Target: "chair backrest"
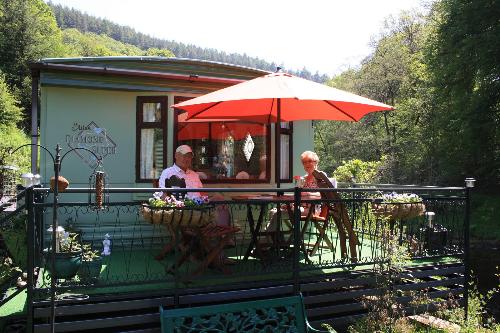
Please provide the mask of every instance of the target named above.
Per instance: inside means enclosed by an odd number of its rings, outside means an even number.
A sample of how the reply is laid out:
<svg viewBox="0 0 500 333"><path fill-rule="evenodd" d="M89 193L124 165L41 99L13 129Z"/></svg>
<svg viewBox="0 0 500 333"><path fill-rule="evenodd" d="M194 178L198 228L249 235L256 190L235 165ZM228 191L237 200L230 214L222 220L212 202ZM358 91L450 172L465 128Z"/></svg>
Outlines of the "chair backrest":
<svg viewBox="0 0 500 333"><path fill-rule="evenodd" d="M313 174L315 178L319 188L335 188L335 187L325 173L321 171L315 170L314 169ZM323 198L335 200L340 199L340 198L336 192L321 192L322 199Z"/></svg>
<svg viewBox="0 0 500 333"><path fill-rule="evenodd" d="M322 199L334 200L334 204L332 208L339 218L349 221L349 217L347 213L347 210L340 196L337 192L321 192ZM316 179L319 188L335 188L335 187L325 173L321 171L313 170L313 175Z"/></svg>
<svg viewBox="0 0 500 333"><path fill-rule="evenodd" d="M176 309L165 309L160 305L161 332L165 333L182 332L218 331L223 332L227 326L229 321L234 332L307 332L307 319L305 313L302 297L302 295L295 296L233 303Z"/></svg>

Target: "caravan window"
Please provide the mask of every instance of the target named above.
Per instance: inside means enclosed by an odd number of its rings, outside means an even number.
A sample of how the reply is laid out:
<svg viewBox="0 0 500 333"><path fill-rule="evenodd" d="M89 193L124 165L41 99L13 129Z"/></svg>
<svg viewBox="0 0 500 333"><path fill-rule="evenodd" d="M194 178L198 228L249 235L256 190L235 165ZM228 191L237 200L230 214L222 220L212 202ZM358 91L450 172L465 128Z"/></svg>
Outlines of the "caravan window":
<svg viewBox="0 0 500 333"><path fill-rule="evenodd" d="M208 122L195 120L186 121L187 114L176 109L175 115L176 125L174 135L176 139L175 146L186 144L191 146L194 152L193 169L199 173L202 181L206 183L214 182L219 183L223 182L254 183L270 183L270 158L268 158L270 149L270 133L268 125L247 122L215 121ZM176 97L173 103L178 103L189 98Z"/></svg>
<svg viewBox="0 0 500 333"><path fill-rule="evenodd" d="M136 182L149 182L154 179L158 179L166 163L166 146L167 140L166 136L167 130L167 97L157 96L139 96L137 100L136 135Z"/></svg>

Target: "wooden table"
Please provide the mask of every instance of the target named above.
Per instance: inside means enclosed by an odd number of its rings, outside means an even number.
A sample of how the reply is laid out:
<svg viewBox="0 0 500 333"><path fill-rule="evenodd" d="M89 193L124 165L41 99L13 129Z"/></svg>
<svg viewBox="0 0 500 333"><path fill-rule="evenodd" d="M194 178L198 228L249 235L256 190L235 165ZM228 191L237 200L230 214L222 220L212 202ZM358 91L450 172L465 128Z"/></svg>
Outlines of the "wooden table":
<svg viewBox="0 0 500 333"><path fill-rule="evenodd" d="M244 256L243 260L247 261L253 250L258 257L263 257L264 255L261 244L258 241L259 236L270 236L272 240L271 247L278 252L281 248L286 248L292 246L293 236L286 239L280 229L281 215L281 205L284 204L288 215L288 225L293 231L293 221L294 211L293 207L294 195L285 195L281 196L271 195L264 195L242 195L233 197L233 201L239 201L247 205L247 218L250 229L251 239ZM262 231L262 225L264 221L264 217L269 210L267 206L273 203L277 205L277 230L269 231ZM301 199L301 203L322 199L320 196L308 196ZM256 223L251 206L259 206L259 215ZM307 256L302 238L299 244Z"/></svg>

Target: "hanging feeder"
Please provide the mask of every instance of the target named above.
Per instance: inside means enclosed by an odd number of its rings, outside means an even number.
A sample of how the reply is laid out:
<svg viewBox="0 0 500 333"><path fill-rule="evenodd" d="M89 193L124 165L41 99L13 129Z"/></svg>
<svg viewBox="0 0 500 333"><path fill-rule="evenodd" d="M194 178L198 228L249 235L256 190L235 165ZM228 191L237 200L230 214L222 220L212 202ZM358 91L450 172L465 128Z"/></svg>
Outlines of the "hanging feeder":
<svg viewBox="0 0 500 333"><path fill-rule="evenodd" d="M16 199L16 185L18 168L14 166L5 166L1 165L0 168L0 207L2 207L6 204L13 204Z"/></svg>
<svg viewBox="0 0 500 333"><path fill-rule="evenodd" d="M108 185L107 180L107 176L103 169L99 161L98 165L94 171L89 178L89 196L88 201L90 206L94 207L96 209L103 209L109 202L109 192L107 191Z"/></svg>

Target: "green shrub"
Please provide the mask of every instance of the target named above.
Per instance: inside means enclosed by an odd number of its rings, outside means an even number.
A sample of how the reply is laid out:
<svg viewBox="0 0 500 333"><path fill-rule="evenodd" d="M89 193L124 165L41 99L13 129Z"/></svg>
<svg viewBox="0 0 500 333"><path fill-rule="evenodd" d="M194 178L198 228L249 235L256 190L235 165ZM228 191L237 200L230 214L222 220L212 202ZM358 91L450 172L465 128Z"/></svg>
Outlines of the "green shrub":
<svg viewBox="0 0 500 333"><path fill-rule="evenodd" d="M0 125L0 165L14 165L20 168L20 172L28 172L30 169L31 151L30 147L26 147L19 150L14 154L9 154L12 150L22 145L29 143L28 136L21 130L13 126L6 126Z"/></svg>
<svg viewBox="0 0 500 333"><path fill-rule="evenodd" d="M351 182L354 176L356 182L363 183L373 183L379 181L378 174L378 169L383 162L384 158L383 156L381 161L364 161L357 159L346 161L342 161L342 165L337 168L333 173L333 175L338 181L343 182Z"/></svg>
<svg viewBox="0 0 500 333"><path fill-rule="evenodd" d="M22 109L17 106L17 102L13 95L10 91L8 86L5 80L5 76L0 70L0 126L16 126L18 122L22 121Z"/></svg>

